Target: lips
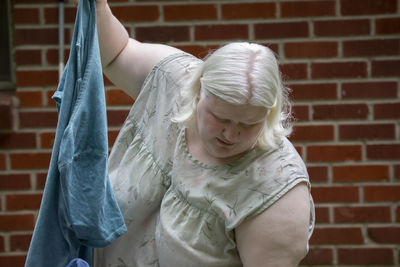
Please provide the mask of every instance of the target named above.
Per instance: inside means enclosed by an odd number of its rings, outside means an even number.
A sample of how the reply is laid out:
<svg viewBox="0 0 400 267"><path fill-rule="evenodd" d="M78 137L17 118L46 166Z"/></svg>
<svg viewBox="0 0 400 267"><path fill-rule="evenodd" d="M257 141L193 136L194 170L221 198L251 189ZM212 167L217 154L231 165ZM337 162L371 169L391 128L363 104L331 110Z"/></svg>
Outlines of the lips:
<svg viewBox="0 0 400 267"><path fill-rule="evenodd" d="M216 138L218 142L219 143L225 146L232 146L235 144L230 142L229 142L219 138Z"/></svg>

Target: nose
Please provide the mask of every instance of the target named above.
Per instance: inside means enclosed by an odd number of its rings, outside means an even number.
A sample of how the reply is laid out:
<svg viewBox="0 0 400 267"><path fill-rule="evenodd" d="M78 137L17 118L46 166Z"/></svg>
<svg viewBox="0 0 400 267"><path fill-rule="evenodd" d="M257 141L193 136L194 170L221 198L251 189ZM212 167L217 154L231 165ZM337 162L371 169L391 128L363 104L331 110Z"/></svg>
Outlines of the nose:
<svg viewBox="0 0 400 267"><path fill-rule="evenodd" d="M226 140L227 141L234 143L239 141L240 135L240 130L238 126L231 123L230 125L227 125L223 128L222 133L223 136Z"/></svg>

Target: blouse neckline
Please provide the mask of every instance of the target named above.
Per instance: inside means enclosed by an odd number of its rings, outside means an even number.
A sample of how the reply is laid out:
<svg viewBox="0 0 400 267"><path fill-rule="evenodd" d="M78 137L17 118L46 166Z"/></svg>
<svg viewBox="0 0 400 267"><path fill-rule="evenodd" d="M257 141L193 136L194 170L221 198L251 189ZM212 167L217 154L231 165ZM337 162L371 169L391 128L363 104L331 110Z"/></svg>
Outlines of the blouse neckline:
<svg viewBox="0 0 400 267"><path fill-rule="evenodd" d="M184 154L189 161L194 165L205 169L222 170L227 170L231 169L240 165L259 154L261 150L256 148L254 148L249 151L243 155L243 156L236 160L228 163L216 164L210 164L202 162L196 158L190 153L186 140L186 128L182 127L180 130L178 142Z"/></svg>

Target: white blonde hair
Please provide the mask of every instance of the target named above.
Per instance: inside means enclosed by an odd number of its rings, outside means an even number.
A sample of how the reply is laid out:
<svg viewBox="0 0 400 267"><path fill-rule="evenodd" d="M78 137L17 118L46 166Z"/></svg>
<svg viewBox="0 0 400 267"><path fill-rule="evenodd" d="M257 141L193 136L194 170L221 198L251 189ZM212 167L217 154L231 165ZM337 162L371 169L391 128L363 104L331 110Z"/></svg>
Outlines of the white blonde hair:
<svg viewBox="0 0 400 267"><path fill-rule="evenodd" d="M269 112L266 118L266 124L257 141L258 146L265 149L276 148L282 140L282 137L289 135L291 131L291 126L289 122L290 117L290 104L287 97L288 89L284 87L282 81L277 60L273 52L268 48L258 44L243 42L234 42L226 45L218 49L206 58L193 72L191 78L181 90L173 119L173 121L187 125L195 118L198 100L201 92L208 94L210 93L229 103L241 105L248 104L267 108Z"/></svg>

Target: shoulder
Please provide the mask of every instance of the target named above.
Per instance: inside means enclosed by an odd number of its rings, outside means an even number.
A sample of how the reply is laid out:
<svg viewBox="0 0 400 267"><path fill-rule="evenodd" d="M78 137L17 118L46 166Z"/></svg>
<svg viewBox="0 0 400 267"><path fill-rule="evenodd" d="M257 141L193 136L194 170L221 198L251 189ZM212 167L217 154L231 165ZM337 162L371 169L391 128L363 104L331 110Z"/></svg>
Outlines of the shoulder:
<svg viewBox="0 0 400 267"><path fill-rule="evenodd" d="M256 216L249 219L240 224L235 230L238 249L242 259L244 266L273 266L277 265L282 266L297 266L301 260L306 254L309 234L310 212L310 199L308 187L305 183L300 183L284 195L272 205Z"/></svg>
<svg viewBox="0 0 400 267"><path fill-rule="evenodd" d="M241 222L262 212L287 194L287 192L297 184L302 183L309 185L309 179L306 167L304 163L293 146L288 142L273 151L261 151L255 152L253 157L249 157L241 166L235 165L231 170L233 179L230 180L233 190L232 195L238 196L233 201L237 207L237 212L228 218L228 227L232 228L236 228Z"/></svg>

